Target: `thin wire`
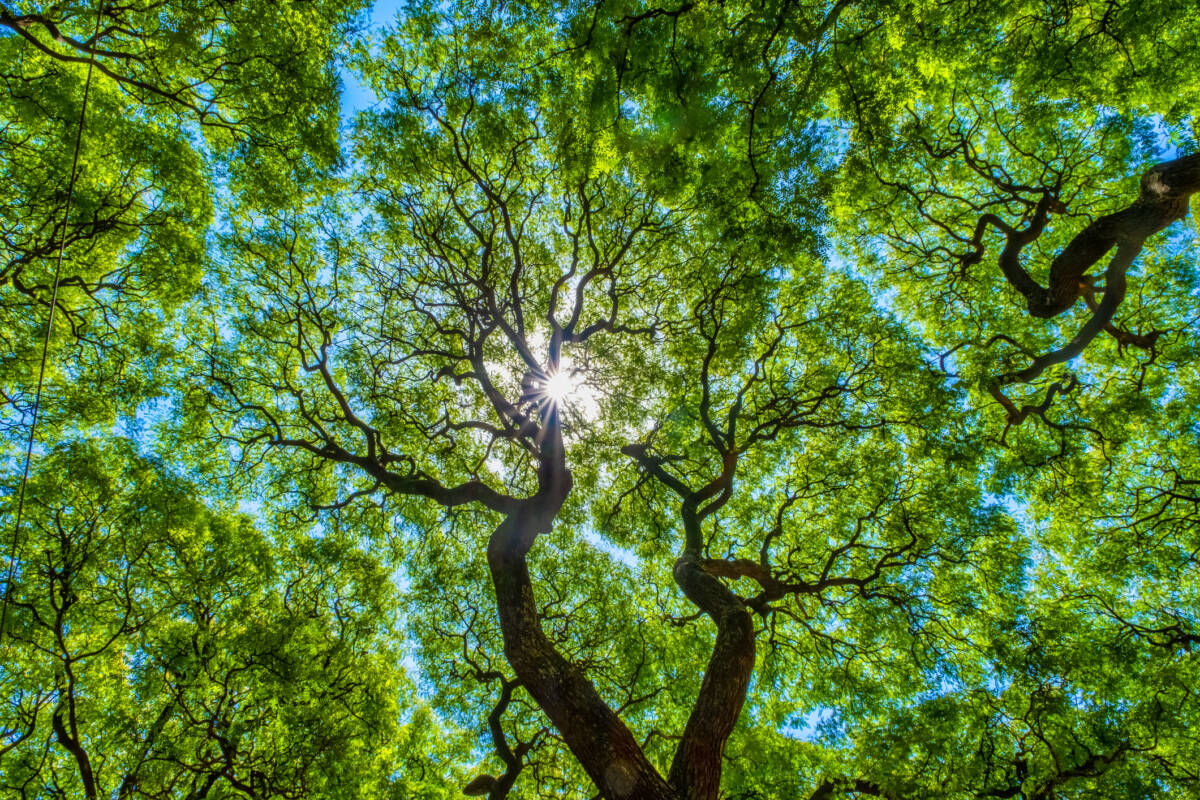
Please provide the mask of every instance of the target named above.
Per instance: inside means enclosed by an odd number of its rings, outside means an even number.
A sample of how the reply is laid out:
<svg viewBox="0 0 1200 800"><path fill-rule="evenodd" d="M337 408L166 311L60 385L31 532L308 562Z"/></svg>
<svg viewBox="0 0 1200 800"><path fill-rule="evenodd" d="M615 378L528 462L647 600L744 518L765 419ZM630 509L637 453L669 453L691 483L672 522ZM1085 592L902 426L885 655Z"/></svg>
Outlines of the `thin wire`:
<svg viewBox="0 0 1200 800"><path fill-rule="evenodd" d="M47 324L43 341L31 423L27 443L23 472L20 484L8 571L0 616L0 640L7 631L7 620L20 542L20 528L37 424L39 420L40 405L59 288L60 276L68 230L68 220L78 173L78 165L96 56L94 46L90 51L70 175L63 216L62 229L54 272ZM98 41L103 10L103 1L97 8L95 32L92 39L93 43Z"/></svg>

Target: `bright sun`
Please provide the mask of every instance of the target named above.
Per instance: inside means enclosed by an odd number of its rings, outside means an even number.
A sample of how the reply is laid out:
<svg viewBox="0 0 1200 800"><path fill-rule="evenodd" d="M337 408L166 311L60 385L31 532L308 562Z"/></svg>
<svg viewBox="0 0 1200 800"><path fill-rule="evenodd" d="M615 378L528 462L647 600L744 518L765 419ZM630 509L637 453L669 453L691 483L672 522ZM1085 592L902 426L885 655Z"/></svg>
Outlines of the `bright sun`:
<svg viewBox="0 0 1200 800"><path fill-rule="evenodd" d="M592 422L599 417L602 394L593 376L589 374L586 360L583 364L573 361L566 353L561 353L555 370L548 364L541 369L528 371L522 379L520 401L522 405L527 403L539 415L553 407L559 411L565 427L576 428L581 423Z"/></svg>
<svg viewBox="0 0 1200 800"><path fill-rule="evenodd" d="M556 371L544 373L536 389L541 398L541 402L554 405L567 414L575 421L591 421L596 419L600 411L598 391L582 370L573 365L565 355L561 360Z"/></svg>
<svg viewBox="0 0 1200 800"><path fill-rule="evenodd" d="M545 392L553 402L560 403L567 399L572 393L575 387L573 378L568 370L561 369L547 377L544 386Z"/></svg>

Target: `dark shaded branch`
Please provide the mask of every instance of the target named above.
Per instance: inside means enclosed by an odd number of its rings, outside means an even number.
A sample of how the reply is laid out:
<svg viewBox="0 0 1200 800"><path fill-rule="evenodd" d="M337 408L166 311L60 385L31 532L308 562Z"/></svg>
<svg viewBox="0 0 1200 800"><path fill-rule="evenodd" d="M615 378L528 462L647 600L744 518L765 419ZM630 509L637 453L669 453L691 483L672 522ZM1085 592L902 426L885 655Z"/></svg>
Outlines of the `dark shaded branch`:
<svg viewBox="0 0 1200 800"><path fill-rule="evenodd" d="M978 261L983 249L982 235L989 224L1005 233L1006 245L1000 257L1000 267L1011 285L1026 297L1029 313L1036 317L1050 318L1070 309L1082 295L1092 311L1092 316L1067 345L1037 357L1023 370L999 377L988 389L1007 410L1009 424L1020 424L1031 412L1044 413L1043 405L1019 409L1001 392L1004 385L1034 381L1048 368L1077 357L1102 331L1109 331L1120 343L1152 348L1159 336L1153 333L1143 337L1125 332L1113 326L1113 319L1127 292L1126 274L1147 239L1186 214L1190 196L1200 189L1200 153L1152 166L1142 177L1139 197L1127 208L1096 220L1071 240L1051 264L1048 288L1043 288L1033 280L1019 263L1020 249L1040 235L1050 209L1049 192L1043 197L1028 228L1018 232L991 214L981 217L972 240L976 252L964 257L964 264ZM1094 299L1093 281L1085 273L1112 248L1117 248L1106 268L1104 294L1098 304ZM1050 403L1056 390L1052 386L1045 403Z"/></svg>
<svg viewBox="0 0 1200 800"><path fill-rule="evenodd" d="M525 765L524 758L535 742L519 742L515 749L510 745L502 724L502 719L512 700L513 693L521 684L517 681L508 680L498 672L477 673L476 679L498 681L501 685L500 695L488 718L488 728L497 756L505 765L505 771L499 776L479 775L464 787L463 793L469 796L487 795L490 800L502 800L507 797Z"/></svg>
<svg viewBox="0 0 1200 800"><path fill-rule="evenodd" d="M750 613L741 599L703 566L701 522L720 507L728 496L737 462L736 451L724 451L722 474L695 492L663 469L662 460L649 454L645 445L628 445L621 450L679 496L685 536L683 552L674 565L674 579L687 598L712 619L717 628L716 638L700 689L674 756L667 781L681 797L697 800L711 800L719 795L724 749L740 714L755 664L755 635ZM709 500L704 508L698 509L699 504Z"/></svg>
<svg viewBox="0 0 1200 800"><path fill-rule="evenodd" d="M1125 209L1096 219L1070 241L1050 264L1048 286L1042 287L1020 263L1021 250L1042 235L1051 212L1064 210L1055 189L1044 190L1027 228L1015 229L990 212L980 217L970 242L973 251L961 257L964 267L981 260L984 250L983 237L988 227L994 227L1005 236L1005 246L998 258L1000 269L1010 284L1026 298L1029 314L1039 318L1050 318L1070 309L1081 295L1085 275L1103 256L1115 247L1133 248L1135 254L1146 240L1186 214L1189 197L1200 189L1200 157L1200 153L1155 165L1143 174L1138 198Z"/></svg>
<svg viewBox="0 0 1200 800"><path fill-rule="evenodd" d="M1104 330L1117 341L1118 352L1122 352L1125 347L1131 346L1150 351L1152 360L1158 339L1167 331L1154 330L1146 334L1136 333L1111 323L1104 326ZM1099 310L1099 302L1095 297L1095 287L1091 279L1085 277L1081 291L1081 295L1090 311L1094 314Z"/></svg>
<svg viewBox="0 0 1200 800"><path fill-rule="evenodd" d="M1091 318L1067 345L1037 358L1026 368L1014 374L1007 382L1031 382L1051 366L1069 361L1079 355L1096 336L1110 325L1117 308L1124 299L1126 292L1126 272L1141 249L1141 242L1120 245L1110 262L1105 275L1105 291Z"/></svg>
<svg viewBox="0 0 1200 800"><path fill-rule="evenodd" d="M59 744L71 754L76 763L84 790L85 796L90 800L94 800L98 797L94 773L89 756L79 737L73 707L74 703L72 694L68 707L68 720L64 722L62 705L52 713L52 726Z"/></svg>

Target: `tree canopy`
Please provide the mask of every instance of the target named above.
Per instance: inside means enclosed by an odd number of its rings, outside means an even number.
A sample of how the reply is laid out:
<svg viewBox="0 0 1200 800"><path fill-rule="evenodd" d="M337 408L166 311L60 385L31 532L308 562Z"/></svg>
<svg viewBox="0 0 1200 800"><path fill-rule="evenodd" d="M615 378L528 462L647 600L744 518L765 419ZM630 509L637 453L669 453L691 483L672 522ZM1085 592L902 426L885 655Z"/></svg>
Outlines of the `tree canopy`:
<svg viewBox="0 0 1200 800"><path fill-rule="evenodd" d="M0 651L0 794L24 798L590 797L689 800L792 798L1170 798L1200 792L1200 580L1200 357L1196 227L1188 209L1200 187L1200 11L1179 0L998 2L406 2L380 27L362 6L333 2L7 2L0 3L2 224L0 306L5 569ZM375 99L341 117L340 81L353 76Z"/></svg>

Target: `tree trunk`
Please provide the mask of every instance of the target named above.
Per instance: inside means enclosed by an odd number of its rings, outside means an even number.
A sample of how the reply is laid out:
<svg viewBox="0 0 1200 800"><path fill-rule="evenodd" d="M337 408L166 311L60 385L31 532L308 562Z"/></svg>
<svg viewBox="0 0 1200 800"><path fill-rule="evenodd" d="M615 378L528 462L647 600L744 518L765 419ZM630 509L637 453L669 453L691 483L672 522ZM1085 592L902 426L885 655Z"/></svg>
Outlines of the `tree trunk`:
<svg viewBox="0 0 1200 800"><path fill-rule="evenodd" d="M690 800L714 800L718 795L722 771L724 748L740 714L755 664L755 645L753 623L749 612L739 598L718 579L704 571L695 553L686 550L674 567L674 577L686 596L712 618L717 627L717 636L699 693L673 761L667 781L681 796Z"/></svg>
<svg viewBox="0 0 1200 800"><path fill-rule="evenodd" d="M525 557L538 534L548 530L567 492L540 495L499 525L489 539L488 560L495 589L506 657L520 681L563 737L567 745L606 800L679 800L676 795L646 758L630 731L608 706L582 671L559 654L542 630Z"/></svg>

